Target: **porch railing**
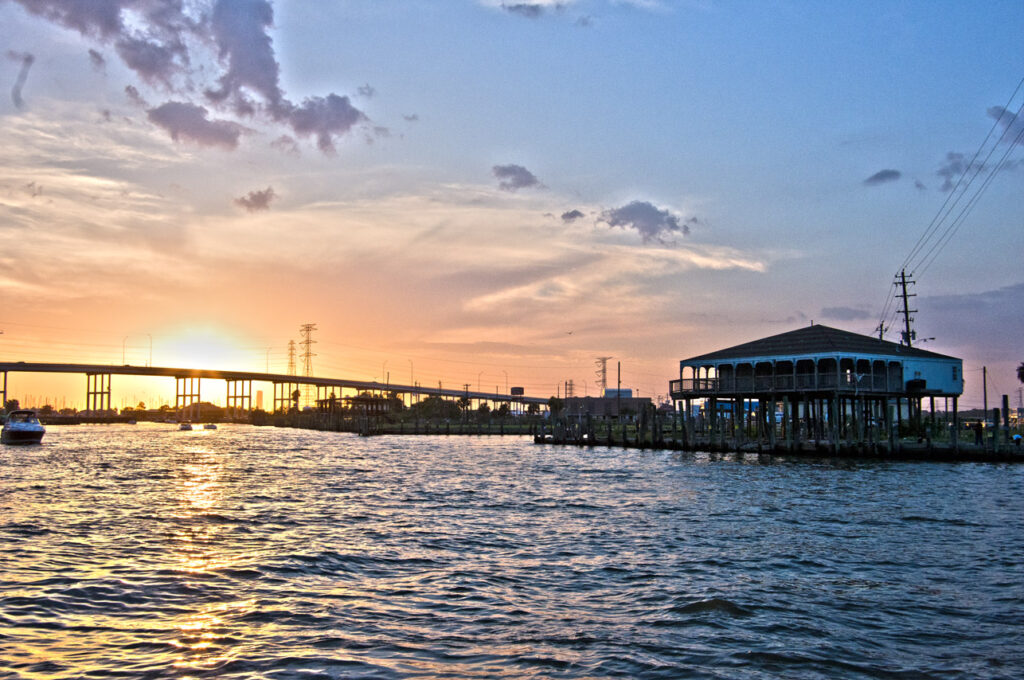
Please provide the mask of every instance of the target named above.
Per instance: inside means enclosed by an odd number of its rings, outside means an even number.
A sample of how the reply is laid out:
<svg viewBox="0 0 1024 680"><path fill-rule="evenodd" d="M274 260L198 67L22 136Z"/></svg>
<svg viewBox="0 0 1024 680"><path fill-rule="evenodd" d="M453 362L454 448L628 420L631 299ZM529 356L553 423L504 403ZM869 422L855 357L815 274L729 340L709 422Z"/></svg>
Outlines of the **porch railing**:
<svg viewBox="0 0 1024 680"><path fill-rule="evenodd" d="M861 376L859 380L854 374L817 373L819 374L798 373L794 375L760 376L723 376L715 378L678 379L670 381L670 392L673 398L683 398L689 396L707 396L717 394L752 393L763 393L775 391L838 391L852 393L867 393L894 392L903 390L901 379L884 376Z"/></svg>

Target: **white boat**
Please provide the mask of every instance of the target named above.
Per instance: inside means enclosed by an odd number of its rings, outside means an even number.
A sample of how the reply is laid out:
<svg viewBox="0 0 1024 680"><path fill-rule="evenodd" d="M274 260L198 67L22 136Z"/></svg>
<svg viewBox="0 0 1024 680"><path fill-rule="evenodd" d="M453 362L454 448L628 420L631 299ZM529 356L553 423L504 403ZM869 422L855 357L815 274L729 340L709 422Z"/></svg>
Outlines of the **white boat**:
<svg viewBox="0 0 1024 680"><path fill-rule="evenodd" d="M45 432L45 428L39 421L34 410L15 410L8 414L7 419L0 434L0 442L7 444L39 444Z"/></svg>

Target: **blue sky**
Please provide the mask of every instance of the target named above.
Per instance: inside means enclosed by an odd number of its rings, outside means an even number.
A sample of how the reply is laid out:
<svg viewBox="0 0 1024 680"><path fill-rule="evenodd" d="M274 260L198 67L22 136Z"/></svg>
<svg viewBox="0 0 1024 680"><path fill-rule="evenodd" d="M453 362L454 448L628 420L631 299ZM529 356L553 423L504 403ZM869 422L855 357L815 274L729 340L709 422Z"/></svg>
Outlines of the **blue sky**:
<svg viewBox="0 0 1024 680"><path fill-rule="evenodd" d="M0 79L11 96L0 101L5 168L0 169L0 231L8 244L0 258L4 355L57 360L83 337L97 362L120 356L125 336L152 335L157 363L184 362L188 337L214 337L236 350L219 359L258 369L270 358L283 370L284 346L304 321L320 324L319 368L324 374L371 378L400 365L421 382L515 382L544 395L569 378L594 394L593 357L610 355L623 362L624 381L647 395L664 394L679 359L815 322L869 334L877 324L894 274L950 193L943 185L956 153L970 158L993 126L993 107L1019 109L1024 93L1010 98L1024 74L1024 6L1019 2L634 2L606 0L550 2L419 1L277 2L246 0L171 3L113 0L87 5L66 0L1 0ZM916 326L930 348L966 359L968 404L981 401L976 371L986 364L998 390L1012 391L1024 333L1024 154L1018 146L948 244L918 277Z"/></svg>

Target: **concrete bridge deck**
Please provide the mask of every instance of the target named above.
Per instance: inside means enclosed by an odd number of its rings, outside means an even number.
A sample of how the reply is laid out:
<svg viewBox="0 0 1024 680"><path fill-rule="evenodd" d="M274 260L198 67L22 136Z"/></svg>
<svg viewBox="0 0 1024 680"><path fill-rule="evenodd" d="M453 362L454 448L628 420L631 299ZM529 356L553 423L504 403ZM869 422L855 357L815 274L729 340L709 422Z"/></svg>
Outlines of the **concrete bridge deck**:
<svg viewBox="0 0 1024 680"><path fill-rule="evenodd" d="M455 398L466 397L470 399L497 402L511 402L544 406L548 403L548 397L512 396L506 394L415 385L407 385L337 378L299 376L283 374L222 370L126 365L111 365L64 363L15 362L0 362L0 373L4 373L3 390L6 394L6 374L15 372L28 373L53 373L80 374L88 376L101 376L122 375L158 377L171 377L177 379L219 379L229 381L242 381L265 382L283 385L310 385L328 388L333 387L364 391L379 391Z"/></svg>

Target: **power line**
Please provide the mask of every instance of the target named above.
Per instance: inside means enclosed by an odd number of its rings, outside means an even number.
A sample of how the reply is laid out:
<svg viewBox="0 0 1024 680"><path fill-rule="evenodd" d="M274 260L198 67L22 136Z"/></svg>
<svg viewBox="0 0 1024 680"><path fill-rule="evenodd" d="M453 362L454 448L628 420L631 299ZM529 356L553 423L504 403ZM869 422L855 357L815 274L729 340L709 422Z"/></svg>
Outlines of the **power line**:
<svg viewBox="0 0 1024 680"><path fill-rule="evenodd" d="M990 139L1014 100L1024 84L1024 77L1022 77L1003 109L1003 111L995 121L976 151L970 162L964 168L952 189L924 232L899 267L898 270L907 269L912 259L917 253L928 241L944 219L943 212L946 211L946 216L951 211L959 197L947 211L947 206L963 182L964 178L970 170ZM960 196L969 188L969 182Z"/></svg>
<svg viewBox="0 0 1024 680"><path fill-rule="evenodd" d="M1008 147L999 161L993 168L982 184L957 217L944 232L942 237L928 252L918 265L920 269L919 276L925 272L935 260L940 252L952 239L991 183L996 174L1005 167L1009 155L1021 142L1024 137L1024 128ZM1020 117L1020 110L1017 115L1014 120ZM1020 108L1024 111L1024 105Z"/></svg>
<svg viewBox="0 0 1024 680"><path fill-rule="evenodd" d="M993 167L989 162L1001 142L1014 129L1024 110L1024 103L1011 115L1011 106L1024 85L1024 77L1022 77L1010 97L972 157L962 170L956 182L935 215L902 262L896 273L897 279L901 272L908 272L919 279L951 240L1000 170L1006 167L1008 157L1024 137L1024 128L1009 145L998 162ZM890 292L881 311L876 329L881 340L885 332L901 312L898 307L892 308L897 296ZM950 216L967 194L976 180L987 167L991 169L952 221L946 223ZM1012 116L1005 123L1005 131L989 146L995 132L1008 116ZM977 162L987 147L983 162Z"/></svg>

